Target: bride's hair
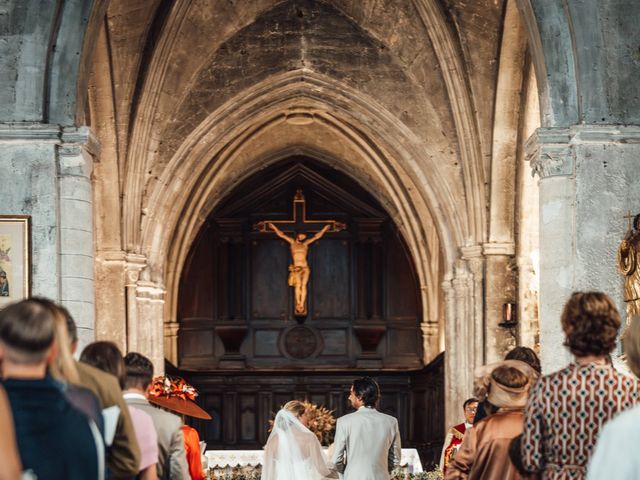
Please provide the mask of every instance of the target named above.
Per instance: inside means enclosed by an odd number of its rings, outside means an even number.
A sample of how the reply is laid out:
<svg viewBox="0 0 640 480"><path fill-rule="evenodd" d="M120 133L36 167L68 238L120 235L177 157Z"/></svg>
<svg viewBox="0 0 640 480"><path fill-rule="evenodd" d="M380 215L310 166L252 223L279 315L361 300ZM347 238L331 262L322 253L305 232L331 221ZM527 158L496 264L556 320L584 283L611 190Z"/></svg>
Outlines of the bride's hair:
<svg viewBox="0 0 640 480"><path fill-rule="evenodd" d="M306 409L305 405L300 401L296 400L294 400L287 402L283 407L283 409L292 413L296 416L298 417L303 415Z"/></svg>

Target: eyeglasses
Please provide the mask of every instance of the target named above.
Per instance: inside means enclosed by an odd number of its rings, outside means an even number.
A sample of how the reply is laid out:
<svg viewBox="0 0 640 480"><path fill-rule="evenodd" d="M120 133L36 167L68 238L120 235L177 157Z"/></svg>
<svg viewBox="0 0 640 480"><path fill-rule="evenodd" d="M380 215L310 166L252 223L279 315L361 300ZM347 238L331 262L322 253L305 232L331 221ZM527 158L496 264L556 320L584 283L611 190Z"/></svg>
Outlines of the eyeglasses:
<svg viewBox="0 0 640 480"><path fill-rule="evenodd" d="M466 406L465 411L471 413L476 413L477 411L477 407L467 407Z"/></svg>

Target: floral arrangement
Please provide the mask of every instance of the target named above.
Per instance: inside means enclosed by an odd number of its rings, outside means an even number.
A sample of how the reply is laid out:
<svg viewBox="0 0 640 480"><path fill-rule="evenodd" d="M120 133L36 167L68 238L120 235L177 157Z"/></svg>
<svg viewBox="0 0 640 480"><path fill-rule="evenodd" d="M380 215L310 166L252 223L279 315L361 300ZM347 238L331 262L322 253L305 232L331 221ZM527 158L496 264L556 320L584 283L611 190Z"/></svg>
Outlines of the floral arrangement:
<svg viewBox="0 0 640 480"><path fill-rule="evenodd" d="M185 380L179 377L174 377L167 375L162 376L158 376L154 378L148 390L149 395L156 397L176 397L184 399L195 400L198 394L195 388L187 383Z"/></svg>
<svg viewBox="0 0 640 480"><path fill-rule="evenodd" d="M315 434L321 444L327 446L333 443L333 439L335 434L335 428L336 420L332 411L307 401L301 401L305 407L305 413L308 420L308 427L311 432ZM274 419L268 421L270 425L269 430L270 432L273 428Z"/></svg>
<svg viewBox="0 0 640 480"><path fill-rule="evenodd" d="M437 469L432 471L413 474L403 473L397 473L393 476L391 480L442 480L444 477L442 471Z"/></svg>
<svg viewBox="0 0 640 480"><path fill-rule="evenodd" d="M334 441L336 419L333 415L333 411L329 410L324 407L320 407L310 402L304 401L305 411L308 421L308 427L316 436L322 445L328 446Z"/></svg>

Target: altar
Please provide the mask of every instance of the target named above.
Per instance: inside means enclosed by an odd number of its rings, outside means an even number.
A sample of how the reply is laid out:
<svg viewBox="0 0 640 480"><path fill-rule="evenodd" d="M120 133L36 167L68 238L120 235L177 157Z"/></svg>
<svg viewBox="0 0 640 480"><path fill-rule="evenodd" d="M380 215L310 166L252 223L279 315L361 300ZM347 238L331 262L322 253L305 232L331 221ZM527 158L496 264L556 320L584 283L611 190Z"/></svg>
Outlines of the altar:
<svg viewBox="0 0 640 480"><path fill-rule="evenodd" d="M207 465L203 465L205 471L212 470L218 475L225 474L230 474L234 469L239 470L246 475L260 469L263 462L264 450L207 450L205 454ZM423 472L421 461L416 449L409 448L407 449L402 449L401 462L401 470L403 473L414 474ZM324 450L328 457L327 449Z"/></svg>

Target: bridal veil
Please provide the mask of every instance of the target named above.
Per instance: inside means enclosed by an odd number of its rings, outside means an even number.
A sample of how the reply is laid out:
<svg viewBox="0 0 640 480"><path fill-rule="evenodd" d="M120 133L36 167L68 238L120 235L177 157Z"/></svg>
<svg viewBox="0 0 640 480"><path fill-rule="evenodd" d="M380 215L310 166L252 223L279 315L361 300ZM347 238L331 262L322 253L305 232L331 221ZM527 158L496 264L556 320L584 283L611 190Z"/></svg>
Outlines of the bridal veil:
<svg viewBox="0 0 640 480"><path fill-rule="evenodd" d="M306 427L300 421L292 412L283 409L278 412L275 419L273 429L266 443L262 475L262 480L319 480L327 478L338 478L330 466L315 435Z"/></svg>

